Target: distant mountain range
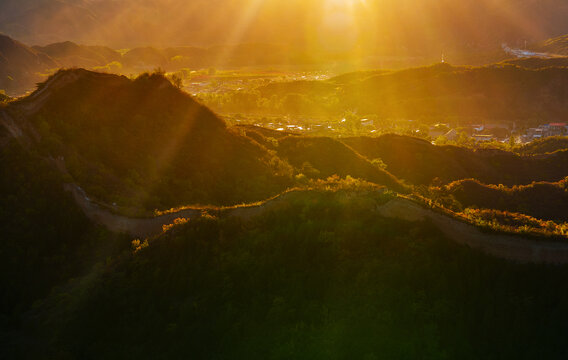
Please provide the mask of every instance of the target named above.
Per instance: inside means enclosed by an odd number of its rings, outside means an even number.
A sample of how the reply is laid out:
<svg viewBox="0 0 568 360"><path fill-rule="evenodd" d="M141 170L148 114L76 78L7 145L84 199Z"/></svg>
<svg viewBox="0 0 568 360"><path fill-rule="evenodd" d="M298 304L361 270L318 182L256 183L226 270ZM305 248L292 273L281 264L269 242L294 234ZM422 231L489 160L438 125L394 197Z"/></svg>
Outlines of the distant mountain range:
<svg viewBox="0 0 568 360"><path fill-rule="evenodd" d="M0 90L5 90L8 94L16 96L33 89L35 83L45 80L46 76L61 68L82 67L101 71L134 74L159 68L169 71L174 71L184 68L199 69L220 66L238 67L245 66L265 66L295 64L311 64L321 61L304 54L295 52L283 45L258 43L229 46L216 46L204 48L185 46L163 48L149 47L139 47L121 52L105 46L96 46L82 45L69 41L54 43L44 46L35 46L31 47L8 36L0 34Z"/></svg>
<svg viewBox="0 0 568 360"><path fill-rule="evenodd" d="M462 63L469 62L487 64L498 64L479 68L455 67L445 64L429 67L421 67L397 72L381 71L364 71L342 75L328 81L312 82L278 83L259 89L263 95L298 93L307 96L331 96L339 89L348 95L342 95L341 105L348 109L356 108L366 112L374 112L380 99L392 98L397 100L397 117L402 110L407 111L430 109L435 113L442 111L452 116L463 115L464 111L474 109L480 113L473 116L484 116L483 112L502 118L517 118L560 117L568 113L564 106L564 82L557 80L565 76L565 71L560 69L568 66L568 39L568 35L536 43L529 50L553 54L549 57L510 58L504 51L488 52L482 56L462 57ZM139 47L121 51L104 46L81 45L70 41L31 47L0 33L0 89L12 96L18 96L34 89L35 84L44 80L58 69L78 67L112 73L135 74L160 68L166 71L176 71L182 69L200 69L219 66L236 68L244 66L285 66L289 64L317 66L323 66L334 59L313 57L307 53L295 52L289 46L265 43L245 44L230 46L197 47L185 46L160 48L156 47ZM464 93L464 101L471 102L471 106L445 104L439 107L443 93L452 95L454 101L458 95ZM502 100L487 106L481 105L490 92ZM413 100L417 95L422 106L407 106L400 102ZM391 111L386 107L378 106L381 111ZM422 116L412 112L403 116ZM543 70L535 73L526 69ZM375 97L367 99L371 93ZM437 99L427 101L432 96ZM367 89L361 93L361 87Z"/></svg>
<svg viewBox="0 0 568 360"><path fill-rule="evenodd" d="M292 94L301 94L298 104L312 104L301 109L303 113L322 115L337 114L354 109L363 116L371 114L383 119L420 119L426 121L445 121L459 120L464 124L470 121L481 121L493 119L532 123L544 123L565 119L568 115L568 71L565 58L552 59L525 59L527 66L521 60L514 60L513 64L503 63L479 67L455 66L445 63L388 72L379 70L374 72L365 71L346 74L323 81L300 81L273 83L257 88L262 98L276 97L283 98Z"/></svg>
<svg viewBox="0 0 568 360"><path fill-rule="evenodd" d="M40 72L55 68L59 66L58 62L46 54L33 49L25 45L6 36L0 35L0 89L4 90L9 94L14 95L30 89L37 82L42 80Z"/></svg>

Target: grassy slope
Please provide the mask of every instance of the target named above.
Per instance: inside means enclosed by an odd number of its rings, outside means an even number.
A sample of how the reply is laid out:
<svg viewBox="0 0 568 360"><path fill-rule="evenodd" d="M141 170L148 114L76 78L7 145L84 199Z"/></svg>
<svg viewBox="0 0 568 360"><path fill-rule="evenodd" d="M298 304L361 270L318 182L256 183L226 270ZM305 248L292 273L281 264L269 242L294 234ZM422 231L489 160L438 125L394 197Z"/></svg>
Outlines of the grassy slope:
<svg viewBox="0 0 568 360"><path fill-rule="evenodd" d="M338 175L342 177L349 176L363 179L378 184L384 185L396 191L406 192L407 190L394 176L372 164L366 159L339 141L330 138L320 137L288 137L279 141L277 151L279 156L286 160L296 168L302 170L306 162L318 171L315 173L308 173L303 175L324 178L334 175Z"/></svg>

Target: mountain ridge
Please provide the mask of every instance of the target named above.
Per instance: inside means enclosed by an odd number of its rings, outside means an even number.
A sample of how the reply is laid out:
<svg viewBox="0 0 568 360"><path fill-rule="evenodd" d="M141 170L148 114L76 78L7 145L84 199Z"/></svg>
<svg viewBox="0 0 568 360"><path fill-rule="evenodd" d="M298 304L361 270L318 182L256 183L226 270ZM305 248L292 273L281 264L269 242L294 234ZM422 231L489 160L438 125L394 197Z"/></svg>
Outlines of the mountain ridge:
<svg viewBox="0 0 568 360"><path fill-rule="evenodd" d="M4 111L21 116L20 124L27 129L26 133L36 139L41 147L55 158L64 157L70 172L82 185L91 184L87 189L91 196L100 197L110 203L121 202L117 197L110 202L107 191L119 197L123 192L153 201L152 190L170 193L168 203L157 208L170 207L195 202L216 202L226 198L241 202L245 192L264 194L257 199L270 195L270 187L279 188L278 174L272 171L270 166L278 166L277 162L270 163L270 154L259 145L227 128L225 123L212 112L175 87L162 74L144 74L133 80L118 75L97 73L81 69L60 70L43 83L30 95L12 102ZM236 193L219 195L218 189L210 186L215 183L243 182L247 175L264 183L263 187L241 187ZM180 204L180 195L174 193L181 189L187 194ZM208 197L216 193L217 200ZM188 179L195 179L192 187Z"/></svg>
<svg viewBox="0 0 568 360"><path fill-rule="evenodd" d="M0 33L0 89L7 91L8 95L19 93L28 89L30 83L38 82L43 78L37 73L48 69L60 66L56 61L46 54L37 51L20 42Z"/></svg>

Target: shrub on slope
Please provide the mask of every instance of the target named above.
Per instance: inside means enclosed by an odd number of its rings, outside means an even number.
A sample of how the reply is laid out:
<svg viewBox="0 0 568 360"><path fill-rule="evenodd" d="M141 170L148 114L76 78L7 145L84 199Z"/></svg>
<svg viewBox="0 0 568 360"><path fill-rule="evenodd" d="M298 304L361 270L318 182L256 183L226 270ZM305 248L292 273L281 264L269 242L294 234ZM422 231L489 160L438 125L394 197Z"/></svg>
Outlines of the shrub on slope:
<svg viewBox="0 0 568 360"><path fill-rule="evenodd" d="M342 177L350 176L363 179L378 184L386 186L393 190L403 192L407 191L406 187L399 182L396 178L386 171L380 168L361 156L344 144L331 138L321 137L289 137L279 140L277 151L279 156L287 161L305 175L318 178L326 178L333 175L338 175Z"/></svg>

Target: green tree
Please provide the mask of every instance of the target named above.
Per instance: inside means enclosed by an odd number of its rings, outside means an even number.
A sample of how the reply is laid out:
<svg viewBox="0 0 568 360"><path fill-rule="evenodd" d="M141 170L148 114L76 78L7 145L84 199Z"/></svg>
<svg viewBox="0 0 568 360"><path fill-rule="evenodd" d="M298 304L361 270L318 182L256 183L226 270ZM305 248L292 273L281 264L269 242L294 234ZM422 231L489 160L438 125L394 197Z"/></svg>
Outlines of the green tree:
<svg viewBox="0 0 568 360"><path fill-rule="evenodd" d="M169 78L170 82L176 87L180 90L183 86L183 80L182 76L178 73L174 73L169 76Z"/></svg>

